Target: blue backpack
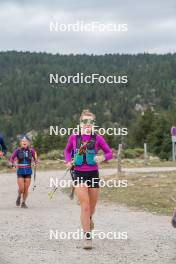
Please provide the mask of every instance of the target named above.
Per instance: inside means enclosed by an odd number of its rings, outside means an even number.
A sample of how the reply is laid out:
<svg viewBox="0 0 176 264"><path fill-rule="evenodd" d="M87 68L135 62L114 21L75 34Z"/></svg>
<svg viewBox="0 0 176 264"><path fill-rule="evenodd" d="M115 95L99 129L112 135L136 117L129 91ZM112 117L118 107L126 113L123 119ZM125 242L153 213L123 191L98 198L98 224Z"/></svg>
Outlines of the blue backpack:
<svg viewBox="0 0 176 264"><path fill-rule="evenodd" d="M85 153L83 154L78 154L80 149L82 145L82 140L81 135L77 135L76 138L76 151L73 150L72 156L73 154L74 164L75 166L79 166L83 164L94 165L96 164L94 160L94 158L96 155L95 147L96 139L96 134L91 134L91 137L89 142L85 145L86 149Z"/></svg>

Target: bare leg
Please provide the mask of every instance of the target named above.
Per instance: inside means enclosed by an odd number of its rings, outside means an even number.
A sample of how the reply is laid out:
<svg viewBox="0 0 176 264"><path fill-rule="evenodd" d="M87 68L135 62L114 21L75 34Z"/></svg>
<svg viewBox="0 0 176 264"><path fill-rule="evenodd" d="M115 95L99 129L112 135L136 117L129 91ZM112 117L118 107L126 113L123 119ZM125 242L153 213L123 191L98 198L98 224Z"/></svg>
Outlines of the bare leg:
<svg viewBox="0 0 176 264"><path fill-rule="evenodd" d="M18 193L20 197L24 194L24 180L21 176L21 178L17 178L18 189Z"/></svg>
<svg viewBox="0 0 176 264"><path fill-rule="evenodd" d="M99 192L99 188L89 188L88 192L89 196L90 206L90 215L92 216L94 214L98 198Z"/></svg>
<svg viewBox="0 0 176 264"><path fill-rule="evenodd" d="M90 232L90 204L88 191L88 187L84 186L76 186L75 188L75 192L77 196L80 203L81 211L81 217L80 215L82 227L84 232Z"/></svg>
<svg viewBox="0 0 176 264"><path fill-rule="evenodd" d="M28 191L31 181L31 179L30 178L26 178L24 182L24 188L23 201L24 203L26 200L28 195Z"/></svg>

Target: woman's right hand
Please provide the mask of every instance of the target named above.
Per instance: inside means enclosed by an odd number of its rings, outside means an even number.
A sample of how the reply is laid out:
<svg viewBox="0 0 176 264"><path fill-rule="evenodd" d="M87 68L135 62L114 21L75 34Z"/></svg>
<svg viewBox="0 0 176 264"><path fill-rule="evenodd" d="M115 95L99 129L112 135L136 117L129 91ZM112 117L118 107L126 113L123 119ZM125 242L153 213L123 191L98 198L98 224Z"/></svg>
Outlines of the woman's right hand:
<svg viewBox="0 0 176 264"><path fill-rule="evenodd" d="M66 165L68 169L71 169L73 165L72 162L68 162Z"/></svg>
<svg viewBox="0 0 176 264"><path fill-rule="evenodd" d="M16 167L14 163L10 162L9 161L8 167L12 169L12 170L16 170Z"/></svg>

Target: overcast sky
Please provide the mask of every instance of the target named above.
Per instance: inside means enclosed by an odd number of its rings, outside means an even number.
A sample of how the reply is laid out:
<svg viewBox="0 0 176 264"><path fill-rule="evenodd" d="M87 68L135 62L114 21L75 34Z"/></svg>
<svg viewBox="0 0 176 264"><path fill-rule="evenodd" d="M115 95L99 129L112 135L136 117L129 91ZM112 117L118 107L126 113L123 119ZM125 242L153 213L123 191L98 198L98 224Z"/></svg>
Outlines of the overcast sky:
<svg viewBox="0 0 176 264"><path fill-rule="evenodd" d="M100 54L111 53L139 53L143 52L156 53L161 53L176 52L176 0L82 0L0 0L0 51L12 50L23 51L31 51L67 54L74 53ZM75 23L78 21L83 21L86 23L93 21L97 21L104 23L128 24L128 32L50 32L49 29L50 21L58 21L61 23Z"/></svg>

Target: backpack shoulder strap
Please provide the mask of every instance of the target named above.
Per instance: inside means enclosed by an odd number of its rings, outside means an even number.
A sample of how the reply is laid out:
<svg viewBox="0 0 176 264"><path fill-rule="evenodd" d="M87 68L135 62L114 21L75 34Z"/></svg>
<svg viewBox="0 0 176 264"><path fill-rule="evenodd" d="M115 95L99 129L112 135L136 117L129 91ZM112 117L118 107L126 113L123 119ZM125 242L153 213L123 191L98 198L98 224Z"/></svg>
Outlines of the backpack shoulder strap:
<svg viewBox="0 0 176 264"><path fill-rule="evenodd" d="M91 139L89 140L91 140L93 144L93 148L95 146L96 138L96 133L92 134L91 135Z"/></svg>
<svg viewBox="0 0 176 264"><path fill-rule="evenodd" d="M82 141L80 133L79 135L76 135L76 149L79 149L81 147Z"/></svg>
<svg viewBox="0 0 176 264"><path fill-rule="evenodd" d="M17 154L17 158L20 159L21 159L21 155L23 155L20 153L23 153L21 147L17 147L16 150Z"/></svg>
<svg viewBox="0 0 176 264"><path fill-rule="evenodd" d="M91 139L95 141L96 141L96 133L92 134L91 135Z"/></svg>
<svg viewBox="0 0 176 264"><path fill-rule="evenodd" d="M95 134L91 134L91 136L90 140L87 145L87 149L90 149L88 150L93 149L95 148L96 137L96 134L94 133Z"/></svg>

